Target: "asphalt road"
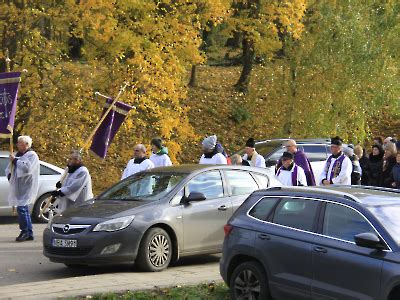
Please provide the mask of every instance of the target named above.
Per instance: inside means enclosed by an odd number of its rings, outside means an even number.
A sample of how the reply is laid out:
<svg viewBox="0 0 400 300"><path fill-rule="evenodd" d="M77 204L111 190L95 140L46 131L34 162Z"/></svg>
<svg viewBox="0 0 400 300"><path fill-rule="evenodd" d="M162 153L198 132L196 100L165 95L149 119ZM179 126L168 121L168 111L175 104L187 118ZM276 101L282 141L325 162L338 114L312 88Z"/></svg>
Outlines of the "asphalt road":
<svg viewBox="0 0 400 300"><path fill-rule="evenodd" d="M62 264L52 263L42 254L42 234L45 224L34 224L34 229L35 241L15 242L15 238L19 233L18 225L15 218L0 218L0 287L9 285L42 281L84 276L96 275L114 273L138 272L133 266L90 267L79 269L71 269L66 267ZM209 264L211 268L215 268L219 260L219 256L211 255L203 256L181 259L178 264L170 269L191 269L197 265Z"/></svg>

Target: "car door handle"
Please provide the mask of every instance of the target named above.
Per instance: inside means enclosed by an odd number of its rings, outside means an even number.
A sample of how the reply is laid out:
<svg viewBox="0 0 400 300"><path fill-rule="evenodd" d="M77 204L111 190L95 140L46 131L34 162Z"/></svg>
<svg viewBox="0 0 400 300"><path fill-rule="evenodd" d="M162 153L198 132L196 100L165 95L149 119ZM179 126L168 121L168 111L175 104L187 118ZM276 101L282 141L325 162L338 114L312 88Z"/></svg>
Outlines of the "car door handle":
<svg viewBox="0 0 400 300"><path fill-rule="evenodd" d="M225 205L220 205L222 206L218 207L218 210L223 211L225 211L229 208Z"/></svg>
<svg viewBox="0 0 400 300"><path fill-rule="evenodd" d="M314 247L314 251L321 253L327 253L328 252L326 248L321 247L317 246L318 247Z"/></svg>
<svg viewBox="0 0 400 300"><path fill-rule="evenodd" d="M259 234L258 237L259 239L264 240L270 240L271 238L269 235L265 234Z"/></svg>

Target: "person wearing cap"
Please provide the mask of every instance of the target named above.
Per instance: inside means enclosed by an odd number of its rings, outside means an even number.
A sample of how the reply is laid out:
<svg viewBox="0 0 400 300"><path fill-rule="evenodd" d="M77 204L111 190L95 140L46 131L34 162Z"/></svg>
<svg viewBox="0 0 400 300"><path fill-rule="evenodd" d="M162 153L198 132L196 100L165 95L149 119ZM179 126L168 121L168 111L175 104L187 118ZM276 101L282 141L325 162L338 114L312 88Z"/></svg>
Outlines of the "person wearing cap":
<svg viewBox="0 0 400 300"><path fill-rule="evenodd" d="M358 157L354 153L354 149L350 146L352 145L347 145L349 146L343 147L343 152L350 160L352 164L351 183L351 185L360 185L361 183L361 177L362 171Z"/></svg>
<svg viewBox="0 0 400 300"><path fill-rule="evenodd" d="M324 169L320 177L322 179L319 185L325 185L325 186L333 184L342 185L351 185L352 164L349 158L343 153L342 148L343 140L338 136L331 139L331 154L326 161Z"/></svg>
<svg viewBox="0 0 400 300"><path fill-rule="evenodd" d="M164 145L163 147L162 139L158 137L151 139L151 145L152 153L149 159L153 162L155 168L156 167L161 167L170 166L173 164L172 163L168 155L168 150Z"/></svg>
<svg viewBox="0 0 400 300"><path fill-rule="evenodd" d="M146 157L146 147L142 144L137 144L134 148L134 152L133 157L128 163L122 175L121 180L122 180L132 175L145 170L154 168L154 165L152 161Z"/></svg>
<svg viewBox="0 0 400 300"><path fill-rule="evenodd" d="M278 170L276 175L281 183L285 186L307 186L307 181L305 173L303 169L294 162L294 156L292 153L285 151L281 158L282 166Z"/></svg>
<svg viewBox="0 0 400 300"><path fill-rule="evenodd" d="M92 182L90 174L88 169L84 166L82 156L78 150L72 150L68 162L68 172L63 183L57 181L56 188L58 189L50 193L54 198L59 198L59 203L58 205L59 213L63 212L66 209L75 205L79 205L92 198L93 198L92 186Z"/></svg>
<svg viewBox="0 0 400 300"><path fill-rule="evenodd" d="M300 150L297 149L297 144L295 140L291 139L287 141L286 141L284 145L286 149L286 151L293 154L294 156L294 162L304 170L307 180L307 185L310 186L316 186L314 174L312 169L311 164L304 151ZM282 165L282 163L280 159L276 167L276 172Z"/></svg>
<svg viewBox="0 0 400 300"><path fill-rule="evenodd" d="M243 162L247 162L249 166L256 167L260 167L265 168L266 166L264 157L256 152L255 147L255 141L253 138L249 138L246 142L245 153L242 158Z"/></svg>
<svg viewBox="0 0 400 300"><path fill-rule="evenodd" d="M216 135L212 135L205 138L202 143L202 147L203 153L200 159L199 164L227 164L227 160L225 156L221 153L219 151L217 145L217 139Z"/></svg>

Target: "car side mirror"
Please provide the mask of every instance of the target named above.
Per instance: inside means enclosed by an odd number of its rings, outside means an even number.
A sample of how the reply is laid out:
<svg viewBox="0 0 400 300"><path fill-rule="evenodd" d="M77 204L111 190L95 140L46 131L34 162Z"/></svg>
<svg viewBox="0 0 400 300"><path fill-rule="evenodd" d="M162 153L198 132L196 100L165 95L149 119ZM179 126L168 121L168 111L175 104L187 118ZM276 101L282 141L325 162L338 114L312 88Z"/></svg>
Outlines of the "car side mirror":
<svg viewBox="0 0 400 300"><path fill-rule="evenodd" d="M370 232L365 232L367 233L361 233L354 236L355 244L361 247L362 247L381 250L386 249L386 247L382 242L380 238L375 234Z"/></svg>
<svg viewBox="0 0 400 300"><path fill-rule="evenodd" d="M200 192L191 192L188 197L186 197L182 199L182 203L187 204L193 201L201 201L206 200L206 198L204 194Z"/></svg>

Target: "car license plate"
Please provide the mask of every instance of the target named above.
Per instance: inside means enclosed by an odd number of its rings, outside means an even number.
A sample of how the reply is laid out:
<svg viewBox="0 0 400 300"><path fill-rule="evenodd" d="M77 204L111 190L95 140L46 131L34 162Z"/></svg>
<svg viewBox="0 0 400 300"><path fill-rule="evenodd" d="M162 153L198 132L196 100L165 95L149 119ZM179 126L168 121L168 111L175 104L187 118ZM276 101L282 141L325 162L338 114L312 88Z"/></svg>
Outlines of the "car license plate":
<svg viewBox="0 0 400 300"><path fill-rule="evenodd" d="M73 248L76 248L77 246L77 240L67 239L53 239L52 242L52 246L55 247Z"/></svg>

